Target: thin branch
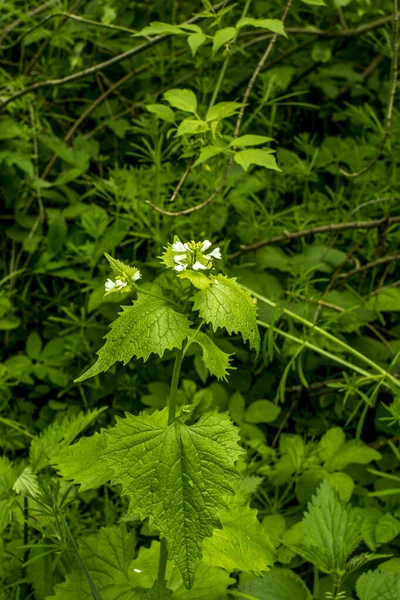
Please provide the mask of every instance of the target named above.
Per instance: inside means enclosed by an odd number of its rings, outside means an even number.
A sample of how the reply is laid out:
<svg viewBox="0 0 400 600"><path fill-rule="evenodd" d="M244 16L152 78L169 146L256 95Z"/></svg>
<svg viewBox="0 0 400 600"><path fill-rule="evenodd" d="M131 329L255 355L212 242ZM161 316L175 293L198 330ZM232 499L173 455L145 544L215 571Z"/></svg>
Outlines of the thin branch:
<svg viewBox="0 0 400 600"><path fill-rule="evenodd" d="M307 28L307 29L295 27L286 28L285 30L287 33L307 35L330 38L353 37L357 37L372 30L380 27L395 19L394 15L390 15L359 26L355 28L345 29L341 31L325 30L314 28Z"/></svg>
<svg viewBox="0 0 400 600"><path fill-rule="evenodd" d="M270 53L278 37L278 34L274 34L269 43L268 46L260 60L248 84L243 97L240 110L238 115L234 132L234 138L238 137L246 105L253 88L256 80ZM212 202L218 195L225 185L231 170L233 162L233 156L231 156L229 160L223 177L219 185L212 195L203 202L191 208L175 212L170 212L160 208L150 201L149 200L145 201L155 210L166 216L176 217L181 216L185 216L202 209ZM281 20L284 22L294 0L288 0Z"/></svg>
<svg viewBox="0 0 400 600"><path fill-rule="evenodd" d="M169 201L169 202L173 202L179 193L180 190L191 170L193 162L194 159L192 158L189 163L181 179L175 189Z"/></svg>
<svg viewBox="0 0 400 600"><path fill-rule="evenodd" d="M342 231L356 229L373 229L378 227L387 222L389 226L396 223L400 223L400 216L388 217L382 217L384 218L368 221L359 221L343 223L324 225L306 229L295 232L286 232L282 235L278 235L249 245L242 245L238 251L228 256L228 260L235 260L243 254L253 251L255 251L265 246L274 244L289 240L293 240L321 233Z"/></svg>
<svg viewBox="0 0 400 600"><path fill-rule="evenodd" d="M49 1L35 8L28 12L25 18L29 19L30 18L35 16L45 11L53 5L57 3L58 0L49 0ZM0 34L0 42L12 31L17 27L25 23L24 18L18 18L5 28Z"/></svg>
<svg viewBox="0 0 400 600"><path fill-rule="evenodd" d="M338 276L338 279L346 279L352 276L370 269L380 265L400 260L400 252L399 254L391 255L382 257L366 264L358 267L346 273L343 273Z"/></svg>
<svg viewBox="0 0 400 600"><path fill-rule="evenodd" d="M74 82L94 74L111 66L119 63L127 59L137 55L158 44L169 38L170 34L164 34L155 37L125 52L93 66L78 72L59 79L48 80L34 84L19 91L0 103L0 111L9 104L29 93L48 87L52 88L57 87ZM233 2L233 0L224 0L213 7L214 11ZM184 23L188 24L192 24L204 19L200 16L195 16Z"/></svg>
<svg viewBox="0 0 400 600"><path fill-rule="evenodd" d="M349 178L354 178L365 174L378 161L382 154L391 131L394 104L396 92L398 76L398 57L399 35L399 23L398 0L394 0L394 13L393 17L394 21L393 56L392 75L392 85L388 105L385 132L381 143L375 156L366 167L356 172L351 173L339 167L339 170L341 174Z"/></svg>

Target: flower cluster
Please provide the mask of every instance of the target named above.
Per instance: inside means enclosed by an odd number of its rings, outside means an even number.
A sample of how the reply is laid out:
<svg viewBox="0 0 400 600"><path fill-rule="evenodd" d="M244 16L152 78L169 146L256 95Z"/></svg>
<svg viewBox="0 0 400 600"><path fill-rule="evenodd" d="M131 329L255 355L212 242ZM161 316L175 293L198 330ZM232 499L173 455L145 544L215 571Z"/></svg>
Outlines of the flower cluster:
<svg viewBox="0 0 400 600"><path fill-rule="evenodd" d="M183 243L178 240L172 244L171 250L172 252L173 268L178 272L186 270L188 268L195 270L195 271L211 269L213 266L213 259L221 259L221 253L219 248L216 248L207 254L205 252L211 247L211 242L207 240L203 242L194 242L194 241Z"/></svg>
<svg viewBox="0 0 400 600"><path fill-rule="evenodd" d="M128 280L128 277L123 275L114 281L112 279L108 278L105 284L105 289L107 294L108 293L117 291L121 291L131 283L133 283L141 278L141 274L139 270L130 278L131 281Z"/></svg>
<svg viewBox="0 0 400 600"><path fill-rule="evenodd" d="M138 268L131 267L116 259L115 259L106 253L105 255L110 265L114 278L115 279L108 278L105 284L105 295L114 292L121 292L119 291L129 292L133 284L141 278L141 274Z"/></svg>

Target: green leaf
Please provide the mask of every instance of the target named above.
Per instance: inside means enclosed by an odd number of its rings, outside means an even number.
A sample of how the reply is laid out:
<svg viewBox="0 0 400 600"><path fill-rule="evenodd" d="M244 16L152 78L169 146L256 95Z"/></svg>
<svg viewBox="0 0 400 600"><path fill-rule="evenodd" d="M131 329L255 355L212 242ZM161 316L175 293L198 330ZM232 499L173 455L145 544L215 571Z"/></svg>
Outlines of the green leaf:
<svg viewBox="0 0 400 600"><path fill-rule="evenodd" d="M378 451L368 446L360 440L349 440L336 450L335 454L326 462L325 466L328 470L337 471L343 470L346 466L353 463L362 464L367 464L373 461L381 460L382 456Z"/></svg>
<svg viewBox="0 0 400 600"><path fill-rule="evenodd" d="M237 102L222 102L216 104L208 110L206 117L206 121L208 122L217 120L221 120L237 114L238 110L241 108L242 104Z"/></svg>
<svg viewBox="0 0 400 600"><path fill-rule="evenodd" d="M52 463L62 476L76 484L80 484L80 491L85 491L89 489L96 489L111 479L112 473L101 459L102 454L106 447L106 440L104 435L96 433L93 436L80 439L77 443L64 449L58 456L53 457Z"/></svg>
<svg viewBox="0 0 400 600"><path fill-rule="evenodd" d="M218 50L225 44L232 40L236 36L237 31L235 27L227 27L217 31L214 37L213 41L212 54L215 55Z"/></svg>
<svg viewBox="0 0 400 600"><path fill-rule="evenodd" d="M103 600L143 600L143 590L138 590L130 580L130 567L135 551L135 539L134 532L127 532L124 526L115 526L101 529L98 533L84 537L79 542L79 552L88 571ZM50 599L59 600L94 600L84 572L80 566L76 564L64 582L55 586L55 595Z"/></svg>
<svg viewBox="0 0 400 600"><path fill-rule="evenodd" d="M245 421L249 423L255 424L262 423L269 423L275 421L279 415L281 411L280 407L276 404L270 401L266 400L256 400L249 405L246 410L245 415Z"/></svg>
<svg viewBox="0 0 400 600"><path fill-rule="evenodd" d="M90 236L96 240L100 238L105 232L108 226L109 219L106 211L102 207L92 204L82 213L81 218L81 223L83 228Z"/></svg>
<svg viewBox="0 0 400 600"><path fill-rule="evenodd" d="M218 148L210 146L208 146L201 149L200 154L198 158L193 165L193 167L195 167L207 161L215 156L224 152L226 150L223 148Z"/></svg>
<svg viewBox="0 0 400 600"><path fill-rule="evenodd" d="M248 134L250 135L244 135L234 139L231 141L230 146L243 147L260 145L272 141L274 141L273 138L258 135L254 135Z"/></svg>
<svg viewBox="0 0 400 600"><path fill-rule="evenodd" d="M313 45L312 50L312 59L316 62L320 62L324 63L329 62L332 56L332 52L328 45L318 42Z"/></svg>
<svg viewBox="0 0 400 600"><path fill-rule="evenodd" d="M39 358L41 352L42 346L42 340L37 332L32 332L28 337L26 344L26 353L30 359L35 360Z"/></svg>
<svg viewBox="0 0 400 600"><path fill-rule="evenodd" d="M211 536L213 528L219 526L218 513L227 508L222 496L233 493L231 485L236 477L236 471L233 465L241 453L238 443L238 433L226 414L210 413L204 414L196 424L189 426L179 420L168 426L168 411L164 409L151 415L133 416L118 420L117 425L107 433L107 447L102 456L108 467L114 471L112 484L122 484L122 493L130 496L131 510L139 513L142 519L150 517L150 529L159 531L161 537L167 539L169 556L178 565L187 588L192 587L197 564L202 555L202 543L205 537Z"/></svg>
<svg viewBox="0 0 400 600"><path fill-rule="evenodd" d="M16 476L11 461L3 455L0 458L0 533L2 533L9 523L11 519L13 498L10 492L11 492Z"/></svg>
<svg viewBox="0 0 400 600"><path fill-rule="evenodd" d="M228 369L233 369L230 365L230 355L224 352L205 334L199 331L193 340L193 342L199 344L203 351L203 361L205 366L209 371L211 375L215 375L219 379L226 380L228 375Z"/></svg>
<svg viewBox="0 0 400 600"><path fill-rule="evenodd" d="M396 288L385 290L371 297L367 303L366 308L373 311L392 312L396 312L400 311L400 289Z"/></svg>
<svg viewBox="0 0 400 600"><path fill-rule="evenodd" d="M292 571L285 569L276 569L267 573L261 578L253 578L248 580L239 586L239 590L251 596L265 600L312 600L312 595L303 581L300 577Z"/></svg>
<svg viewBox="0 0 400 600"><path fill-rule="evenodd" d="M400 532L400 521L394 518L389 512L381 516L376 526L376 530L375 534L377 543L382 544L387 543L393 540Z"/></svg>
<svg viewBox="0 0 400 600"><path fill-rule="evenodd" d="M193 91L188 89L171 89L164 93L164 97L169 104L173 107L186 112L196 113L197 107L197 100L195 95Z"/></svg>
<svg viewBox="0 0 400 600"><path fill-rule="evenodd" d="M275 170L280 172L282 170L277 166L275 158L271 154L273 151L265 149L250 149L241 151L235 153L234 158L235 162L241 166L242 166L245 171L247 171L250 165L254 164L265 167L265 168Z"/></svg>
<svg viewBox="0 0 400 600"><path fill-rule="evenodd" d="M339 570L344 571L347 558L357 547L361 539L360 524L360 518L350 506L346 506L340 499L338 494L328 482L324 481L320 486L316 495L308 506L308 510L303 519L303 527L304 543L299 547L291 547L305 559L315 564L319 569L328 574L335 572Z"/></svg>
<svg viewBox="0 0 400 600"><path fill-rule="evenodd" d="M139 292L137 301L132 306L122 307L123 310L118 319L112 323L110 332L105 336L106 342L98 352L99 357L96 363L75 381L82 381L106 370L117 361L122 361L125 366L134 355L146 361L152 352L162 357L166 349L180 348L184 339L191 335L190 324L187 316L173 310L166 300L161 297L148 296ZM157 295L162 294L157 286L152 286L152 293Z"/></svg>
<svg viewBox="0 0 400 600"><path fill-rule="evenodd" d="M284 25L282 21L274 19L258 19L254 18L244 17L237 22L237 28L241 28L247 26L251 26L259 28L266 29L274 33L283 35L283 36L287 37L284 29Z"/></svg>
<svg viewBox="0 0 400 600"><path fill-rule="evenodd" d="M184 135L192 135L208 131L209 127L206 122L198 119L184 119L180 124L177 131L176 136L178 137Z"/></svg>
<svg viewBox="0 0 400 600"><path fill-rule="evenodd" d="M172 109L168 106L161 104L150 104L146 105L146 109L150 112L156 115L158 118L170 123L175 123L175 115Z"/></svg>
<svg viewBox="0 0 400 600"><path fill-rule="evenodd" d="M274 563L273 548L268 536L257 518L257 511L246 505L241 505L236 498L230 504L230 511L219 516L223 528L214 530L213 537L204 539L203 550L203 560L210 565L222 567L229 572L237 570L259 575Z"/></svg>
<svg viewBox="0 0 400 600"><path fill-rule="evenodd" d="M151 22L150 25L141 30L140 32L135 34L131 37L145 36L162 35L184 35L188 33L180 26L156 21L158 22Z"/></svg>
<svg viewBox="0 0 400 600"><path fill-rule="evenodd" d="M187 279L198 289L204 289L210 286L212 282L208 277L199 271L187 270L181 272L177 275L179 279Z"/></svg>
<svg viewBox="0 0 400 600"><path fill-rule="evenodd" d="M361 575L358 580L356 586L358 596L360 600L400 600L400 575L386 572L381 572L377 571L370 571Z"/></svg>
<svg viewBox="0 0 400 600"><path fill-rule="evenodd" d="M200 317L212 325L215 331L218 327L226 329L229 334L236 333L241 333L244 341L248 340L251 348L254 348L258 354L260 344L260 340L257 323L257 308L250 294L246 291L237 283L235 279L220 275L214 279L214 284L207 288L196 292L191 299L194 304L194 310L199 311Z"/></svg>
<svg viewBox="0 0 400 600"><path fill-rule="evenodd" d="M61 211L58 211L57 215L51 220L48 231L47 238L49 248L53 254L57 255L61 252L66 240L67 234L67 226L63 215Z"/></svg>
<svg viewBox="0 0 400 600"><path fill-rule="evenodd" d="M324 0L300 0L304 3L309 5L322 6L327 6Z"/></svg>
<svg viewBox="0 0 400 600"><path fill-rule="evenodd" d="M335 427L328 430L321 438L318 444L317 449L318 455L323 462L325 462L332 458L345 442L345 435L343 429L339 427Z"/></svg>
<svg viewBox="0 0 400 600"><path fill-rule="evenodd" d="M235 422L240 424L244 417L245 411L245 400L240 392L236 391L232 395L229 402L229 412L231 417Z"/></svg>
<svg viewBox="0 0 400 600"><path fill-rule="evenodd" d="M37 437L32 442L30 448L30 463L32 468L36 473L51 463L51 459L65 447L72 443L75 438L107 408L105 407L99 409L95 409L86 413L80 413L75 416L66 415L62 421L56 421L48 427Z"/></svg>
<svg viewBox="0 0 400 600"><path fill-rule="evenodd" d="M187 40L190 47L192 51L192 54L194 57L199 47L205 43L207 39L206 35L202 32L198 33L195 33L189 36Z"/></svg>

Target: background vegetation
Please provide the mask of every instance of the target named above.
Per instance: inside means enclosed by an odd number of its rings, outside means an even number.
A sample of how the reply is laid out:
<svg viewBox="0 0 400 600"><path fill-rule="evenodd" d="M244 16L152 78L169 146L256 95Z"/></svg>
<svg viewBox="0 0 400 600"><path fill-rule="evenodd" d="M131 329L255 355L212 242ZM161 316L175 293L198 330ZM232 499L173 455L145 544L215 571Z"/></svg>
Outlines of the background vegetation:
<svg viewBox="0 0 400 600"><path fill-rule="evenodd" d="M40 2L4 0L0 5L0 156L1 238L0 327L2 334L0 379L0 600L69 598L59 587L70 571L76 542L123 521L127 506L117 486L81 491L56 475L50 461L85 428L90 433L115 423L115 416L165 407L173 365L170 354L114 367L94 380L72 383L90 364L121 304L121 297L103 296L108 270L105 251L139 269L151 279L157 276L162 248L177 235L183 240L210 240L221 247L225 272L253 291L258 299L262 351L258 357L235 338L217 340L223 350L235 353L234 368L227 383L210 378L196 353L186 358L179 400L227 411L240 429L246 456L239 463L264 536L272 545L273 561L288 585L287 597L273 591L273 570L262 579L252 578L249 568L211 572L208 587L195 593L174 587L176 598L283 598L396 598L400 566L400 406L398 356L400 350L399 205L400 121L396 106L398 31L397 1L383 0L225 1L212 8L208 1L88 0ZM334 564L320 564L316 555L300 549L303 513L321 482L329 482L346 505L357 517L360 537L344 551L342 564L333 550ZM245 172L217 132L227 136L260 135L274 139L267 145L277 153L254 157ZM189 88L197 97L199 121L190 129L181 129L188 112L168 102L168 90ZM136 532L137 551L130 557L148 564L138 550L150 552L153 537L146 523L128 521L129 536ZM192 18L206 38L188 39L193 31L156 26L139 36L134 35L153 22L180 24ZM209 109L220 102L237 102L236 110L218 116L213 132L202 124ZM354 549L358 557L378 552L387 558L367 566L359 559L361 582L346 559ZM278 34L259 20L284 18L286 35ZM258 21L231 31L243 15ZM204 156L205 146L225 150ZM204 161L195 165L201 150ZM41 503L34 499L40 488Z"/></svg>

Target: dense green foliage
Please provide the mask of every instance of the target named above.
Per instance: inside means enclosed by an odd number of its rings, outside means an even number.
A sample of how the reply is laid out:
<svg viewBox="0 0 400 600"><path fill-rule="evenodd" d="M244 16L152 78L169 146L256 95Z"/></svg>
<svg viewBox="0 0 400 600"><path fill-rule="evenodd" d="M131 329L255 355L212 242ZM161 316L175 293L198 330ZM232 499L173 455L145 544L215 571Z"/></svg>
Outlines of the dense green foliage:
<svg viewBox="0 0 400 600"><path fill-rule="evenodd" d="M263 600L400 600L400 321L399 261L400 121L396 107L398 32L397 0L225 0L213 8L208 0L119 0L34 1L6 0L0 4L0 192L1 196L0 361L0 600L163 600L231 600L235 598ZM208 240L220 247L210 253L199 244L174 252L171 243Z"/></svg>

